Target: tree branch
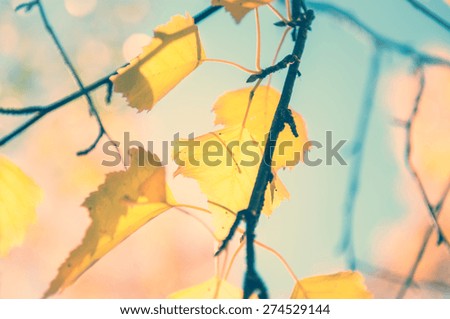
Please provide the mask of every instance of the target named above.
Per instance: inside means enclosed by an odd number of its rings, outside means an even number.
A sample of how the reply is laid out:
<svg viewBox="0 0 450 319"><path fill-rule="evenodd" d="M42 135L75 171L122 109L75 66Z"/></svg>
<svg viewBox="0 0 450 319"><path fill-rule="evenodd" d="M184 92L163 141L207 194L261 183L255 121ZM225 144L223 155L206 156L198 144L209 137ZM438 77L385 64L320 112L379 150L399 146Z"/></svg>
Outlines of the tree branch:
<svg viewBox="0 0 450 319"><path fill-rule="evenodd" d="M344 208L344 225L342 238L341 249L346 255L348 267L353 270L356 269L356 260L354 248L353 227L356 198L359 190L361 173L361 169L363 161L365 143L369 128L371 115L372 115L381 68L381 54L380 50L377 46L372 56L371 64L367 79L365 93L356 130L354 136L352 152L353 158L353 164L350 168L350 176L347 189L347 193Z"/></svg>
<svg viewBox="0 0 450 319"><path fill-rule="evenodd" d="M298 33L293 50L291 55L296 57L289 66L282 92L273 120L268 136L263 155L249 203L248 208L242 211L243 217L246 223L246 230L245 234L246 238L247 267L244 279L244 298L249 298L253 293L258 292L259 298L268 298L268 293L265 285L258 273L256 269L256 262L254 250L255 231L264 204L265 194L267 186L273 179L272 168L272 160L274 151L279 134L284 128L286 124L290 124L292 118L289 114L288 106L291 98L300 63L300 60L304 50L308 31L314 18L314 11L308 10L299 15L297 23ZM301 1L293 0L291 6L301 8ZM231 231L227 237L228 241L233 235ZM241 218L237 218L235 224L239 224ZM234 224L231 229L235 229L238 227ZM223 246L227 246L225 241Z"/></svg>
<svg viewBox="0 0 450 319"><path fill-rule="evenodd" d="M45 10L42 4L41 0L37 0L34 2L37 7L43 23L46 30L52 39L57 48L58 51L67 67L75 80L75 81L80 89L85 91L84 95L89 106L90 114L94 116L96 120L99 127L99 134L92 145L85 150L78 152L77 155L85 155L94 149L100 140L105 134L109 141L112 141L112 138L110 137L103 124L97 109L89 93L85 89L84 85L79 75L70 59L68 55L56 34L47 17Z"/></svg>
<svg viewBox="0 0 450 319"><path fill-rule="evenodd" d="M419 78L419 89L416 97L414 106L408 119L405 124L406 134L405 159L405 165L417 184L421 193L424 202L433 223L427 230L415 260L406 278L397 295L397 298L403 298L410 287L419 266L422 260L433 231L436 230L438 239L437 244L444 243L449 249L449 243L443 234L439 225L438 219L444 203L450 190L450 179L438 202L435 206L430 202L424 187L423 183L412 162L411 152L412 148L412 138L411 129L419 109L425 86L425 72L422 64L418 68Z"/></svg>
<svg viewBox="0 0 450 319"><path fill-rule="evenodd" d="M445 29L445 30L450 32L450 23L439 16L434 12L428 8L426 6L415 0L405 0L421 13L433 21L437 24Z"/></svg>
<svg viewBox="0 0 450 319"><path fill-rule="evenodd" d="M446 59L420 51L411 46L386 37L380 34L371 28L354 15L351 13L341 8L328 3L316 2L308 2L308 6L317 12L329 15L333 18L346 22L364 34L368 36L371 41L377 45L386 49L391 50L405 56L410 57L422 64L431 64L442 65L450 68L450 60Z"/></svg>

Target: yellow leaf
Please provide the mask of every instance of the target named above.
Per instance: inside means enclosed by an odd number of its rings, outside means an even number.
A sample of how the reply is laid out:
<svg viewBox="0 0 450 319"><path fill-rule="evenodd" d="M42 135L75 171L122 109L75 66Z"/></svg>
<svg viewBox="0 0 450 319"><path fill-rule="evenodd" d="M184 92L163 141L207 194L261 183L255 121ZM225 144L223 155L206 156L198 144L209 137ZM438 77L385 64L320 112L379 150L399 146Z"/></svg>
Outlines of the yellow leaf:
<svg viewBox="0 0 450 319"><path fill-rule="evenodd" d="M209 203L209 208L213 215L213 223L216 237L223 239L227 234L235 218L234 213L246 208L248 205L256 178L263 151L262 147L252 138L246 129L242 130L240 126L235 126L206 134L193 140L175 141L174 145L175 149L174 155L175 161L179 166L174 175L180 174L196 179L203 193L207 195ZM267 188L263 213L269 216L282 200L289 198L289 194L274 171L274 177L271 187Z"/></svg>
<svg viewBox="0 0 450 319"><path fill-rule="evenodd" d="M3 156L0 156L0 257L6 256L12 247L20 245L23 241L27 230L30 224L34 223L36 219L36 214L35 209L42 196L41 189L19 168Z"/></svg>
<svg viewBox="0 0 450 319"><path fill-rule="evenodd" d="M307 298L312 299L365 299L373 297L364 284L364 277L358 272L347 271L329 275L316 276L303 279L297 282L291 295L291 299L303 299Z"/></svg>
<svg viewBox="0 0 450 319"><path fill-rule="evenodd" d="M244 125L245 127L255 139L261 142L265 140L266 136L270 129L277 106L280 99L281 95L276 89L266 86L262 86L257 89L254 95L250 107L247 112L249 97L252 88L247 88L229 92L220 97L214 105L213 109L216 114L215 124L222 124L226 127L238 125ZM306 148L305 146L308 140L305 124L301 115L292 110L292 114L294 118L299 136L296 138L292 133L290 127L286 125L284 129L279 136L273 158L273 166L276 170L286 166L291 167L296 165L299 161L303 159L303 153Z"/></svg>
<svg viewBox="0 0 450 319"><path fill-rule="evenodd" d="M211 4L214 6L224 6L227 11L231 13L236 22L239 23L246 14L252 10L262 5L266 5L274 0L212 0Z"/></svg>
<svg viewBox="0 0 450 319"><path fill-rule="evenodd" d="M218 278L219 277L214 276L214 277L198 285L181 290L170 295L169 298L174 299L237 299L241 299L243 295L243 290L233 285L228 282Z"/></svg>
<svg viewBox="0 0 450 319"><path fill-rule="evenodd" d="M154 32L154 36L149 45L143 48L143 53L131 61L129 65L118 70L117 75L110 77L114 84L114 90L123 94L126 98L130 106L136 108L140 111L147 110L151 110L155 104L196 68L200 65L205 56L201 43L197 26L194 24L194 20L188 15L184 16L176 15L167 24L157 27Z"/></svg>
<svg viewBox="0 0 450 319"><path fill-rule="evenodd" d="M130 150L131 164L128 170L112 173L107 175L104 183L86 199L83 205L89 210L92 221L80 246L71 252L68 258L59 269L58 275L52 282L44 297L48 297L62 290L73 283L81 274L107 253L129 236L149 221L171 208L171 203L175 202L165 180L165 169L161 164L158 158L150 152L145 152L142 148Z"/></svg>

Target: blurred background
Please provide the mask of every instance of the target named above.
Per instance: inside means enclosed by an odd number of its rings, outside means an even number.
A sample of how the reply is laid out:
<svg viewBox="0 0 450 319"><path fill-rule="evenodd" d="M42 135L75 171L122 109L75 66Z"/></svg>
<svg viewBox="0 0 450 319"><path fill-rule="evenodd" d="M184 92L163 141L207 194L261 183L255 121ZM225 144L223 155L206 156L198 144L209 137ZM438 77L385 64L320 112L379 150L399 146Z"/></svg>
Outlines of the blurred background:
<svg viewBox="0 0 450 319"><path fill-rule="evenodd" d="M332 131L334 141L347 140L342 153L349 166L334 164L309 167L303 164L280 175L292 195L270 218L262 217L257 238L282 254L299 277L330 273L348 269L345 255L340 252L343 227L351 222L344 214L348 185L355 163L352 148L358 138L357 123L363 106L373 48L371 41L348 24L318 12L301 64L302 77L296 83L291 106L305 117L310 139L325 142L325 131ZM386 50L381 54L381 71L364 145L359 186L355 202L353 228L357 267L366 277L366 283L378 298L394 298L415 259L431 222L417 184L404 166L405 130L397 124L408 119L420 84L411 58ZM79 205L103 182L106 173L121 169L102 166L104 138L91 154L77 158L76 152L89 146L97 136L98 126L89 114L85 99L78 99L41 120L0 150L5 155L18 165L43 188L45 197L38 209L38 221L30 229L23 244L0 261L0 298L39 298L56 275L58 267L80 242L89 223L88 211ZM104 257L57 298L164 298L172 292L207 280L214 274L213 239L194 219L171 210L149 223ZM42 0L49 18L85 84L89 84L115 70L137 54L149 40L155 27L168 21L172 15L188 13L194 15L210 5L208 0ZM175 133L200 135L215 129L211 108L216 99L225 92L245 87L246 74L227 65L204 63L149 112L137 114L119 95L113 95L112 105L104 105L104 87L93 94L106 128L114 140L123 141L125 131L136 141L154 141L155 151L161 155L161 141L171 141ZM46 105L75 91L77 87L43 26L37 11L15 13L14 9L21 1L0 0L0 106L18 108L34 105ZM426 82L420 111L412 129L413 159L432 204L438 201L450 178L450 67L426 66L425 71ZM380 34L434 55L450 59L450 33L426 18L405 1L376 1L338 0L326 1L352 13ZM230 60L254 69L255 36L254 15L249 13L238 26L227 12L222 10L198 25L207 57ZM415 275L416 282L405 296L416 298L450 298L450 259L447 247L437 247L434 234ZM288 298L295 283L273 255L263 250L257 250L257 264L273 298ZM268 8L261 8L262 66L269 66L283 30L272 25L278 20ZM177 166L169 163L168 180L178 201L205 206L205 199L194 180L172 176ZM0 136L4 136L22 122L25 118L0 116ZM421 1L445 19L450 20L450 6L441 0ZM241 252L229 280L240 287L244 269L243 256ZM450 205L447 201L440 216L442 227L450 237ZM286 72L278 72L271 81L276 88L281 89ZM289 36L280 54L282 58L291 51L292 44ZM312 150L311 157L324 157L323 150ZM279 1L273 4L284 13L283 3Z"/></svg>

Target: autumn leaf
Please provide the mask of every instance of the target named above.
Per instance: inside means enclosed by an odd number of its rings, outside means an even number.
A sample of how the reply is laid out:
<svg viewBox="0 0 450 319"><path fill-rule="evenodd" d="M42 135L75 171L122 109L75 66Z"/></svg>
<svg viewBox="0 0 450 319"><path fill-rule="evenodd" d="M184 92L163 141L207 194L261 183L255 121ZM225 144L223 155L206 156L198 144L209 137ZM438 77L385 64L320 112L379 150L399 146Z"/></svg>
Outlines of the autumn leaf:
<svg viewBox="0 0 450 319"><path fill-rule="evenodd" d="M42 196L42 191L23 171L5 157L0 156L0 257L6 256L12 248L19 245L23 242L27 230L30 224L34 223L36 219L36 207Z"/></svg>
<svg viewBox="0 0 450 319"><path fill-rule="evenodd" d="M52 282L44 297L48 297L62 290L73 283L79 276L97 261L133 233L149 221L169 209L175 202L165 180L165 169L155 155L140 148L130 150L131 164L128 170L112 173L107 175L104 183L86 199L83 205L89 210L92 221L80 246L71 252L68 258L59 269L58 275Z"/></svg>
<svg viewBox="0 0 450 319"><path fill-rule="evenodd" d="M208 198L209 208L213 215L213 224L216 236L220 239L224 239L235 219L235 214L248 206L263 153L267 134L270 129L281 94L276 89L266 86L261 86L255 93L249 107L249 99L251 88L242 89L226 93L218 99L213 108L216 115L215 124L222 125L226 128L186 141L175 141L175 147L174 158L179 167L175 175L181 174L196 179L202 191ZM303 153L307 139L305 124L301 116L293 110L292 112L299 136L295 138L289 126L286 126L279 136L273 158L273 180L267 188L262 213L269 215L284 200L289 198L289 193L277 175L277 170L283 167L296 165L303 157Z"/></svg>
<svg viewBox="0 0 450 319"><path fill-rule="evenodd" d="M223 6L233 17L238 24L247 13L256 8L262 5L266 5L274 0L212 0L211 3L214 6Z"/></svg>
<svg viewBox="0 0 450 319"><path fill-rule="evenodd" d="M226 93L217 100L213 108L216 115L215 124L221 124L227 127L241 125L246 128L255 139L261 143L265 140L272 124L273 118L281 96L279 91L269 86L261 86L256 91L248 109L249 96L252 89L248 88L233 91ZM307 141L308 141L305 123L301 115L293 110L291 110L299 136L295 137L287 124L284 129L279 135L273 157L273 167L277 169L288 166L291 167L299 163L303 158L303 153L306 149Z"/></svg>
<svg viewBox="0 0 450 319"><path fill-rule="evenodd" d="M233 285L226 281L215 276L210 279L198 285L181 290L170 295L169 298L174 299L212 299L216 298L221 299L241 299L243 295L243 290Z"/></svg>
<svg viewBox="0 0 450 319"><path fill-rule="evenodd" d="M149 45L143 48L143 52L137 57L131 61L129 65L118 70L116 75L111 77L114 87L115 92L122 93L126 98L130 106L136 108L140 111L147 110L151 110L155 104L195 69L200 65L205 56L201 43L197 26L194 23L193 18L188 15L184 16L178 15L173 17L167 24L157 27L154 32L154 36Z"/></svg>
<svg viewBox="0 0 450 319"><path fill-rule="evenodd" d="M373 297L364 284L364 277L358 272L346 271L330 275L324 275L311 277L300 280L297 282L291 295L291 299L303 299L307 298L312 299L365 299Z"/></svg>
<svg viewBox="0 0 450 319"><path fill-rule="evenodd" d="M235 218L235 213L243 209L248 205L256 178L263 151L261 147L251 136L246 129L242 130L240 126L235 126L206 134L191 140L174 141L174 158L179 167L175 173L175 176L179 174L196 179L203 193L207 195L210 210L213 216L213 224L217 238L222 239L226 236ZM274 171L274 177L271 186L267 188L263 213L269 216L281 201L289 198L289 193Z"/></svg>

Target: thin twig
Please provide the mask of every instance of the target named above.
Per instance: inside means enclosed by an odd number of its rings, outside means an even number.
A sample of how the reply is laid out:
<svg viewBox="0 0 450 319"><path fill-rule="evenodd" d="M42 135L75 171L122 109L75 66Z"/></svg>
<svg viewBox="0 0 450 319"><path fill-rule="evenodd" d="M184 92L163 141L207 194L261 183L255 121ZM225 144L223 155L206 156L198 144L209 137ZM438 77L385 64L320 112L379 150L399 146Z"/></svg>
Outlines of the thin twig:
<svg viewBox="0 0 450 319"><path fill-rule="evenodd" d="M240 70L250 74L256 74L260 72L257 70L252 70L241 65L237 63L231 61L220 59L210 58L206 58L201 61L203 62L209 62L225 64L232 66Z"/></svg>
<svg viewBox="0 0 450 319"><path fill-rule="evenodd" d="M361 170L363 159L365 143L367 136L377 88L380 75L381 63L381 53L379 48L375 48L372 58L367 80L364 98L361 109L354 136L352 153L353 157L353 162L350 168L350 174L344 208L343 230L341 248L342 252L345 253L348 267L353 270L356 269L356 260L354 248L353 227L356 200L360 185L361 174Z"/></svg>
<svg viewBox="0 0 450 319"><path fill-rule="evenodd" d="M427 246L432 234L434 230L434 227L429 227L426 232L424 236L424 239L420 247L416 258L415 259L407 276L404 280L402 285L397 295L399 299L403 298L413 282L415 274L416 274L418 267L423 258Z"/></svg>
<svg viewBox="0 0 450 319"><path fill-rule="evenodd" d="M404 276L391 270L384 267L374 265L366 261L357 259L357 262L360 270L369 276L376 277L389 282L396 284L403 284L404 280ZM448 293L450 290L450 284L448 283L437 281L423 280L419 282L413 280L410 287L422 290L422 289L444 293Z"/></svg>
<svg viewBox="0 0 450 319"><path fill-rule="evenodd" d="M18 136L28 128L42 118L52 112L64 106L86 94L86 92L91 92L105 85L109 82L109 77L117 73L114 72L104 77L89 85L84 89L76 91L59 100L52 103L46 106L40 107L40 111L33 117L0 139L0 147L6 144L10 141ZM1 114L4 109L0 109Z"/></svg>
<svg viewBox="0 0 450 319"><path fill-rule="evenodd" d="M448 249L449 243L442 232L438 222L439 215L450 190L450 179L437 204L433 205L430 201L425 190L423 183L416 169L413 164L412 157L412 128L420 107L426 83L424 65L419 64L417 69L419 76L419 87L411 113L408 119L405 123L406 135L405 158L405 165L418 186L428 212L434 224L428 228L413 264L410 269L406 278L397 295L397 298L403 298L410 287L419 266L422 260L434 229L437 233L437 245L444 243Z"/></svg>
<svg viewBox="0 0 450 319"><path fill-rule="evenodd" d="M418 186L424 202L426 206L433 223L436 229L438 235L438 239L437 241L438 245L444 242L448 244L448 242L445 237L439 225L435 215L435 207L430 201L422 181L413 163L412 156L412 127L418 113L421 101L425 87L425 71L422 65L419 65L418 69L419 77L419 89L415 101L414 106L408 119L405 124L406 135L405 158L405 165L412 176L416 182Z"/></svg>
<svg viewBox="0 0 450 319"><path fill-rule="evenodd" d="M36 0L36 4L39 10L40 15L47 33L49 34L57 48L57 49L63 60L76 82L81 91L86 89L79 75L70 59L68 55L56 34L47 17L45 10L42 4L41 0ZM90 112L95 118L99 127L99 133L93 144L86 149L81 151L76 154L79 156L86 155L94 149L102 137L105 136L107 137L109 141L114 142L106 130L103 124L97 109L89 93L86 90L84 95L89 106Z"/></svg>
<svg viewBox="0 0 450 319"><path fill-rule="evenodd" d="M416 9L421 13L433 21L437 24L445 29L445 30L450 32L450 23L441 17L421 3L415 0L405 0L409 3Z"/></svg>
<svg viewBox="0 0 450 319"><path fill-rule="evenodd" d="M326 3L309 1L308 6L316 11L316 12L325 14L335 19L337 19L347 23L369 37L372 42L386 49L391 50L405 56L410 57L415 60L419 61L423 64L431 64L442 65L450 67L450 60L426 53L411 46L389 38L382 35L370 27L353 14L341 8L331 4Z"/></svg>

